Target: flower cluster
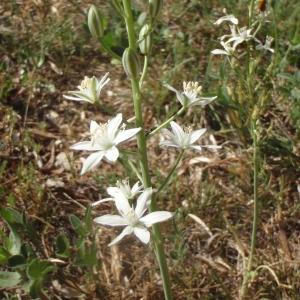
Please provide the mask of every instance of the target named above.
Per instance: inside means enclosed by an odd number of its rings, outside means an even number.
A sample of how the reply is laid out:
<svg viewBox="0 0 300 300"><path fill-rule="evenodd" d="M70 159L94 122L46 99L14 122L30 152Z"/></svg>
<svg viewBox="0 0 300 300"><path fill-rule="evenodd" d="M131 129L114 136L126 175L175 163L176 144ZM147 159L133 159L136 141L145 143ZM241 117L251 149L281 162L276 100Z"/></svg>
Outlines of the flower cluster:
<svg viewBox="0 0 300 300"><path fill-rule="evenodd" d="M234 56L237 47L241 44L253 40L258 43L256 50L265 50L269 51L273 53L275 51L271 48L271 44L273 39L269 37L266 38L266 43L262 44L255 36L257 31L253 33L254 29L253 26L249 28L245 26L241 27L238 26L239 22L237 18L233 15L227 15L218 19L214 24L219 25L225 22L229 22L230 34L227 34L220 37L220 43L223 49L214 49L211 53L215 55L221 55Z"/></svg>
<svg viewBox="0 0 300 300"><path fill-rule="evenodd" d="M110 226L124 226L123 231L108 245L114 245L126 236L133 233L139 240L146 244L150 241L150 233L148 228L154 224L168 220L173 216L173 213L165 211L156 211L146 214L151 202L152 192L152 188L146 188L138 182L131 187L127 180L117 182L116 186L111 186L107 188L107 192L110 197L95 202L92 206L94 207L106 201L112 201L115 205L119 214L115 215L108 214L95 218L94 221L98 224ZM90 121L90 140L79 142L71 146L71 150L76 150L92 152L84 161L82 166L81 175L97 167L103 159L111 163L116 162L119 156L119 151L118 146L122 143L131 139L142 129L138 128L125 129L125 124L122 124L122 114L120 113L104 124L99 124L95 121ZM163 129L163 135L165 139L161 142L160 146L175 147L183 151L189 149L200 150L204 147L211 148L218 148L217 146L209 145L204 146L195 144L203 135L207 131L204 128L193 131L189 128L185 130L180 127L176 122L170 121L171 131L167 129ZM183 109L199 105L202 107L216 99L216 97L202 97L202 88L198 82L183 82L183 91L179 91L167 84L165 86L172 91L176 93L177 100L181 103ZM108 73L99 81L94 77L90 78L86 77L79 87L79 91L74 91L67 93L71 96L63 96L67 99L79 101L86 101L90 103L94 103L99 100L101 90L105 84L109 82ZM137 197L135 206L132 204Z"/></svg>

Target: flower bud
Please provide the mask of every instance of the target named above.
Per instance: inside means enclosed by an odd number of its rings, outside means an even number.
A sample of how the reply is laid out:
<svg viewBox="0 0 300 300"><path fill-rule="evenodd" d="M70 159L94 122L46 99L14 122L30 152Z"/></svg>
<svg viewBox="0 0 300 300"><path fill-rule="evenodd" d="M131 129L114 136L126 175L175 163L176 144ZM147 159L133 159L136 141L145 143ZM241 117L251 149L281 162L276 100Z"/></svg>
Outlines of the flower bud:
<svg viewBox="0 0 300 300"><path fill-rule="evenodd" d="M163 0L149 0L149 10L151 18L156 19L162 9L163 5Z"/></svg>
<svg viewBox="0 0 300 300"><path fill-rule="evenodd" d="M148 55L151 50L152 44L152 39L149 25L147 24L143 26L139 34L139 47L142 54L147 55Z"/></svg>
<svg viewBox="0 0 300 300"><path fill-rule="evenodd" d="M88 25L90 32L93 37L98 38L98 39L102 37L104 33L104 21L103 17L98 9L93 5L92 5L89 10L88 15Z"/></svg>
<svg viewBox="0 0 300 300"><path fill-rule="evenodd" d="M122 59L123 67L126 73L129 78L137 78L140 72L140 62L139 58L137 54L133 49L129 48L128 48L124 51Z"/></svg>

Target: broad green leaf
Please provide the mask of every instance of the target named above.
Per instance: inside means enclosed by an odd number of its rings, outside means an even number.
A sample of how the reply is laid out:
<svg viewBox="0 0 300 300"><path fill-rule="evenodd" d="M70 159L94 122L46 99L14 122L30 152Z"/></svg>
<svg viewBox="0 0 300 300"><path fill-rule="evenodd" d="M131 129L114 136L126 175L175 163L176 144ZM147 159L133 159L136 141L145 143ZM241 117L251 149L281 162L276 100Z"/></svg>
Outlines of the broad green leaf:
<svg viewBox="0 0 300 300"><path fill-rule="evenodd" d="M9 255L16 255L20 253L21 244L21 240L18 234L11 228L10 228L11 230L8 238L5 239L4 244L5 249L11 254Z"/></svg>
<svg viewBox="0 0 300 300"><path fill-rule="evenodd" d="M49 262L44 260L33 259L30 263L27 268L27 274L28 276L31 280L35 280L45 276L46 274L51 272L54 271L55 267Z"/></svg>
<svg viewBox="0 0 300 300"><path fill-rule="evenodd" d="M9 267L16 268L20 267L26 264L26 259L21 255L14 255L10 257L9 256L8 263Z"/></svg>
<svg viewBox="0 0 300 300"><path fill-rule="evenodd" d="M10 254L4 247L0 247L0 264L2 264L6 263L6 262L8 259L10 255Z"/></svg>
<svg viewBox="0 0 300 300"><path fill-rule="evenodd" d="M8 272L0 271L0 288L8 288L13 287L19 284L21 280L21 275L17 272Z"/></svg>
<svg viewBox="0 0 300 300"><path fill-rule="evenodd" d="M8 208L1 207L0 210L0 215L7 223L11 225L14 224L23 224L23 219L22 214L21 214L17 211L11 208L7 207Z"/></svg>
<svg viewBox="0 0 300 300"><path fill-rule="evenodd" d="M70 244L68 239L64 233L62 233L57 237L56 242L56 254L61 257L63 257L65 258L70 256Z"/></svg>

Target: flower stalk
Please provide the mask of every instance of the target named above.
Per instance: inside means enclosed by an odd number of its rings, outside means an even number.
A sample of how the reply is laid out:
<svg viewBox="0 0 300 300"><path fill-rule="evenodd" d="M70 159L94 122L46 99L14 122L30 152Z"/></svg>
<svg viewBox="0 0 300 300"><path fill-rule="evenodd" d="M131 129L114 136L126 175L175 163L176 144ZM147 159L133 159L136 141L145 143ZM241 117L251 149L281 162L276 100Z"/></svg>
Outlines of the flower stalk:
<svg viewBox="0 0 300 300"><path fill-rule="evenodd" d="M143 184L145 188L151 188L151 180L149 172L147 153L146 142L146 138L144 128L142 110L142 103L140 86L138 78L134 77L130 77L131 84L136 123L142 129L137 136L137 141L140 158L140 162L141 170L142 174ZM163 245L159 227L156 223L152 227L153 238L157 260L160 268L160 271L163 283L164 292L166 300L171 300L172 298L171 287L165 254L164 253ZM129 48L135 51L137 47L137 42L134 28L134 24L131 7L131 0L123 0L124 14L129 44ZM153 198L149 207L149 211L152 212L156 211L156 204Z"/></svg>
<svg viewBox="0 0 300 300"><path fill-rule="evenodd" d="M182 150L178 156L172 168L162 184L160 186L157 191L157 194L165 188L165 187L169 182L171 178L177 167L182 159L184 152L184 150Z"/></svg>
<svg viewBox="0 0 300 300"><path fill-rule="evenodd" d="M253 149L253 202L254 200L253 207L253 213L252 232L251 237L250 252L248 260L246 269L244 275L241 291L241 299L245 299L244 298L247 292L248 284L250 273L252 269L253 261L255 253L256 246L257 232L259 212L258 209L258 167L259 169L258 162L258 152L257 129L257 120L252 120L252 127Z"/></svg>

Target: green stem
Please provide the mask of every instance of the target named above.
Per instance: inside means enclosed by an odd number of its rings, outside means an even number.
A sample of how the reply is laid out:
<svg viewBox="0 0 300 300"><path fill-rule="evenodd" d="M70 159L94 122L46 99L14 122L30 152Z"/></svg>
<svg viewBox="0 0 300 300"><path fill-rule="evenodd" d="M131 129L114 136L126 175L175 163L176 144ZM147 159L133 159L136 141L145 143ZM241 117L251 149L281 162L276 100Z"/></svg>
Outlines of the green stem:
<svg viewBox="0 0 300 300"><path fill-rule="evenodd" d="M146 75L148 66L148 57L147 54L144 58L144 62L142 74L140 79L139 84L140 89L141 89Z"/></svg>
<svg viewBox="0 0 300 300"><path fill-rule="evenodd" d="M184 150L182 150L176 160L173 167L172 168L168 175L158 189L157 194L167 185L173 174L181 160L183 156L184 152Z"/></svg>
<svg viewBox="0 0 300 300"><path fill-rule="evenodd" d="M254 9L255 0L250 0L249 13L249 27L251 26L253 17Z"/></svg>
<svg viewBox="0 0 300 300"><path fill-rule="evenodd" d="M142 128L142 129L137 136L137 141L140 158L140 163L143 181L143 184L145 188L151 187L151 181L148 164L147 151L146 139L143 122L142 108L142 104L140 86L137 78L131 78L131 84L133 96L134 109L135 113L136 121L136 126ZM163 247L162 239L158 223L152 226L154 246L157 259L160 269L160 271L163 283L165 298L167 300L172 300L172 295L168 269ZM131 8L131 0L122 0L124 8L124 15L128 37L129 43L129 47L134 50L137 48L136 41L133 18ZM150 212L156 211L156 204L153 198L152 200L149 209Z"/></svg>
<svg viewBox="0 0 300 300"><path fill-rule="evenodd" d="M185 107L180 107L182 108L178 111L168 119L165 121L160 125L152 131L149 134L150 138L152 136L162 129L169 125L169 123L175 119L177 117L183 113L185 109Z"/></svg>
<svg viewBox="0 0 300 300"><path fill-rule="evenodd" d="M248 283L249 275L252 269L253 262L256 246L257 231L258 223L258 213L259 215L258 208L258 153L257 136L256 119L255 121L254 119L252 128L253 142L253 196L254 200L253 213L253 217L252 230L251 241L250 252L246 270L243 281L241 292L241 299L243 299L247 291L247 287Z"/></svg>

